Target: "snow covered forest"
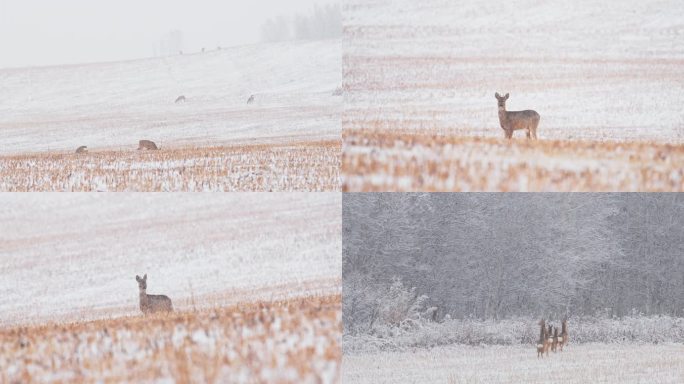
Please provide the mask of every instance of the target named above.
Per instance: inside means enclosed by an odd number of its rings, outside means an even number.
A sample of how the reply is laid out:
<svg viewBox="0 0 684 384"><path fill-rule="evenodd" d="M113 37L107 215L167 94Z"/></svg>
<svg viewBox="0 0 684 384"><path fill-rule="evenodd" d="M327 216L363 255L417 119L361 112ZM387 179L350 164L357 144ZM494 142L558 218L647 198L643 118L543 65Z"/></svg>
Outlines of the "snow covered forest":
<svg viewBox="0 0 684 384"><path fill-rule="evenodd" d="M632 319L663 316L681 334L684 313L684 197L680 194L625 194L611 193L589 194L469 194L422 194L344 194L343 201L343 318L345 336L367 333L379 325L400 325L411 319L440 323L480 324L482 335L492 335L492 326L485 330L487 321L496 323L515 322L519 342L532 342L537 328L526 321L539 318L558 319L569 314L577 332L580 319L585 319L587 339L599 328L607 328L599 319L612 319L626 331L644 333L638 339L658 341L652 333L667 333L664 323L639 331Z"/></svg>

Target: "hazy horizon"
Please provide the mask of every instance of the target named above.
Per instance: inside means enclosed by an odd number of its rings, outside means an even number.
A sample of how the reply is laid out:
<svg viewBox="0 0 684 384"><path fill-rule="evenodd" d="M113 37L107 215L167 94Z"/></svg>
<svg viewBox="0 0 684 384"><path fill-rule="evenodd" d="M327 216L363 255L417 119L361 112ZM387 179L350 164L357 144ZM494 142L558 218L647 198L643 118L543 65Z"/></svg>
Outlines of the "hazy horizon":
<svg viewBox="0 0 684 384"><path fill-rule="evenodd" d="M163 42L174 30L182 33L182 49L188 53L199 52L203 47L207 50L259 42L261 27L269 19L281 16L292 17L298 14L309 14L315 5L336 4L337 0L291 0L286 3L273 0L259 0L248 3L227 3L216 0L203 0L191 2L153 0L145 2L126 0L109 3L96 3L85 0L63 0L58 3L45 0L0 0L0 44L3 48L3 53L0 57L0 68L44 66L127 60L153 57L162 50Z"/></svg>

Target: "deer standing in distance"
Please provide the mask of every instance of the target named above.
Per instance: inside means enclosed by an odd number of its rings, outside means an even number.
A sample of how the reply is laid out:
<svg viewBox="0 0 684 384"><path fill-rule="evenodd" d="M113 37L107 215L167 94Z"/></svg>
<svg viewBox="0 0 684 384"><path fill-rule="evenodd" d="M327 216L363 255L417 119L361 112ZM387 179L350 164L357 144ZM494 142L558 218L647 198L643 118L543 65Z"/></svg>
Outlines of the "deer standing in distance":
<svg viewBox="0 0 684 384"><path fill-rule="evenodd" d="M256 96L252 95L248 98L247 103L248 104L250 104L254 102L255 97Z"/></svg>
<svg viewBox="0 0 684 384"><path fill-rule="evenodd" d="M494 94L498 102L498 114L501 127L504 130L506 138L511 139L515 130L526 130L526 135L528 139L532 138L537 139L537 128L540 120L540 116L535 110L511 111L507 111L505 105L506 101L509 97L509 93L502 97L498 92Z"/></svg>
<svg viewBox="0 0 684 384"><path fill-rule="evenodd" d="M165 295L150 295L146 293L147 283L146 285L147 278L146 273L142 278L136 274L136 281L138 281L140 301L140 308L144 315L162 312L173 312L172 301Z"/></svg>
<svg viewBox="0 0 684 384"><path fill-rule="evenodd" d="M88 153L88 151L87 146L80 146L76 149L75 153L78 154Z"/></svg>
<svg viewBox="0 0 684 384"><path fill-rule="evenodd" d="M139 140L139 145L138 150L157 150L159 149L156 144L152 141L148 140Z"/></svg>
<svg viewBox="0 0 684 384"><path fill-rule="evenodd" d="M566 316L562 321L561 332L559 339L559 346L561 353L563 349L563 348L568 342L568 337L567 322L568 320Z"/></svg>
<svg viewBox="0 0 684 384"><path fill-rule="evenodd" d="M558 328L556 327L554 327L553 338L552 347L552 351L555 352L558 346L559 340L558 332Z"/></svg>
<svg viewBox="0 0 684 384"><path fill-rule="evenodd" d="M184 95L180 95L180 97L179 95L175 101L175 103L181 103L179 102L185 103L186 101L186 97Z"/></svg>
<svg viewBox="0 0 684 384"><path fill-rule="evenodd" d="M537 346L537 358L542 357L543 359L543 355L545 351L546 339L547 341L546 333L545 320L541 319L539 323L540 327L540 334L538 342L536 348Z"/></svg>

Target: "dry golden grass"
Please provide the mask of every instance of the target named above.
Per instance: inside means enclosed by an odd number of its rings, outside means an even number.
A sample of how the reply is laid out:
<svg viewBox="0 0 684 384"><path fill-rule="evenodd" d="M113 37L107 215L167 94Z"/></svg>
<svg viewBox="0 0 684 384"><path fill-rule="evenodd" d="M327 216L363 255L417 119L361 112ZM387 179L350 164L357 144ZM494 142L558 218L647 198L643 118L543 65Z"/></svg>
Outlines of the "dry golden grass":
<svg viewBox="0 0 684 384"><path fill-rule="evenodd" d="M173 379L176 383L263 382L327 383L339 381L341 354L339 342L341 334L341 295L331 295L269 302L263 301L191 312L176 312L170 315L126 317L75 323L50 323L41 325L0 329L0 383L55 382L146 382L163 379Z"/></svg>
<svg viewBox="0 0 684 384"><path fill-rule="evenodd" d="M339 191L340 145L339 140L324 140L266 144L253 144L200 148L192 147L163 149L159 151L97 151L86 154L62 153L17 155L0 157L0 191Z"/></svg>
<svg viewBox="0 0 684 384"><path fill-rule="evenodd" d="M401 132L378 128L346 130L343 135L343 154L342 158L343 192L366 191L605 191L684 191L684 144L673 145L650 142L609 142L514 139L510 141L503 139L440 135L428 133Z"/></svg>

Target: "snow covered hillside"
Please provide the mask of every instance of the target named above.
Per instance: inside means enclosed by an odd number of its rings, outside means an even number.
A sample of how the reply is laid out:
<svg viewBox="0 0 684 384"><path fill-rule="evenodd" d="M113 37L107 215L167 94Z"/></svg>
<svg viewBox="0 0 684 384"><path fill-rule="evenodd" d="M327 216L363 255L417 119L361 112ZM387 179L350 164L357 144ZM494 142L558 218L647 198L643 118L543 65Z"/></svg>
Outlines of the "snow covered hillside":
<svg viewBox="0 0 684 384"><path fill-rule="evenodd" d="M19 194L0 196L0 325L66 319L80 319L139 313L136 275L148 274L148 294L167 294L179 310L258 299L286 298L319 293L339 293L341 241L340 195L335 193L317 193L145 194Z"/></svg>
<svg viewBox="0 0 684 384"><path fill-rule="evenodd" d="M104 149L137 149L138 139L152 139L163 148L183 145L206 146L256 139L292 137L324 139L339 139L341 97L333 94L341 85L341 40L311 41L251 45L197 53L131 61L78 65L8 69L0 69L0 155L61 150L74 151L78 146L85 145L91 150ZM181 94L187 98L185 103L174 103ZM255 101L246 103L252 94Z"/></svg>

